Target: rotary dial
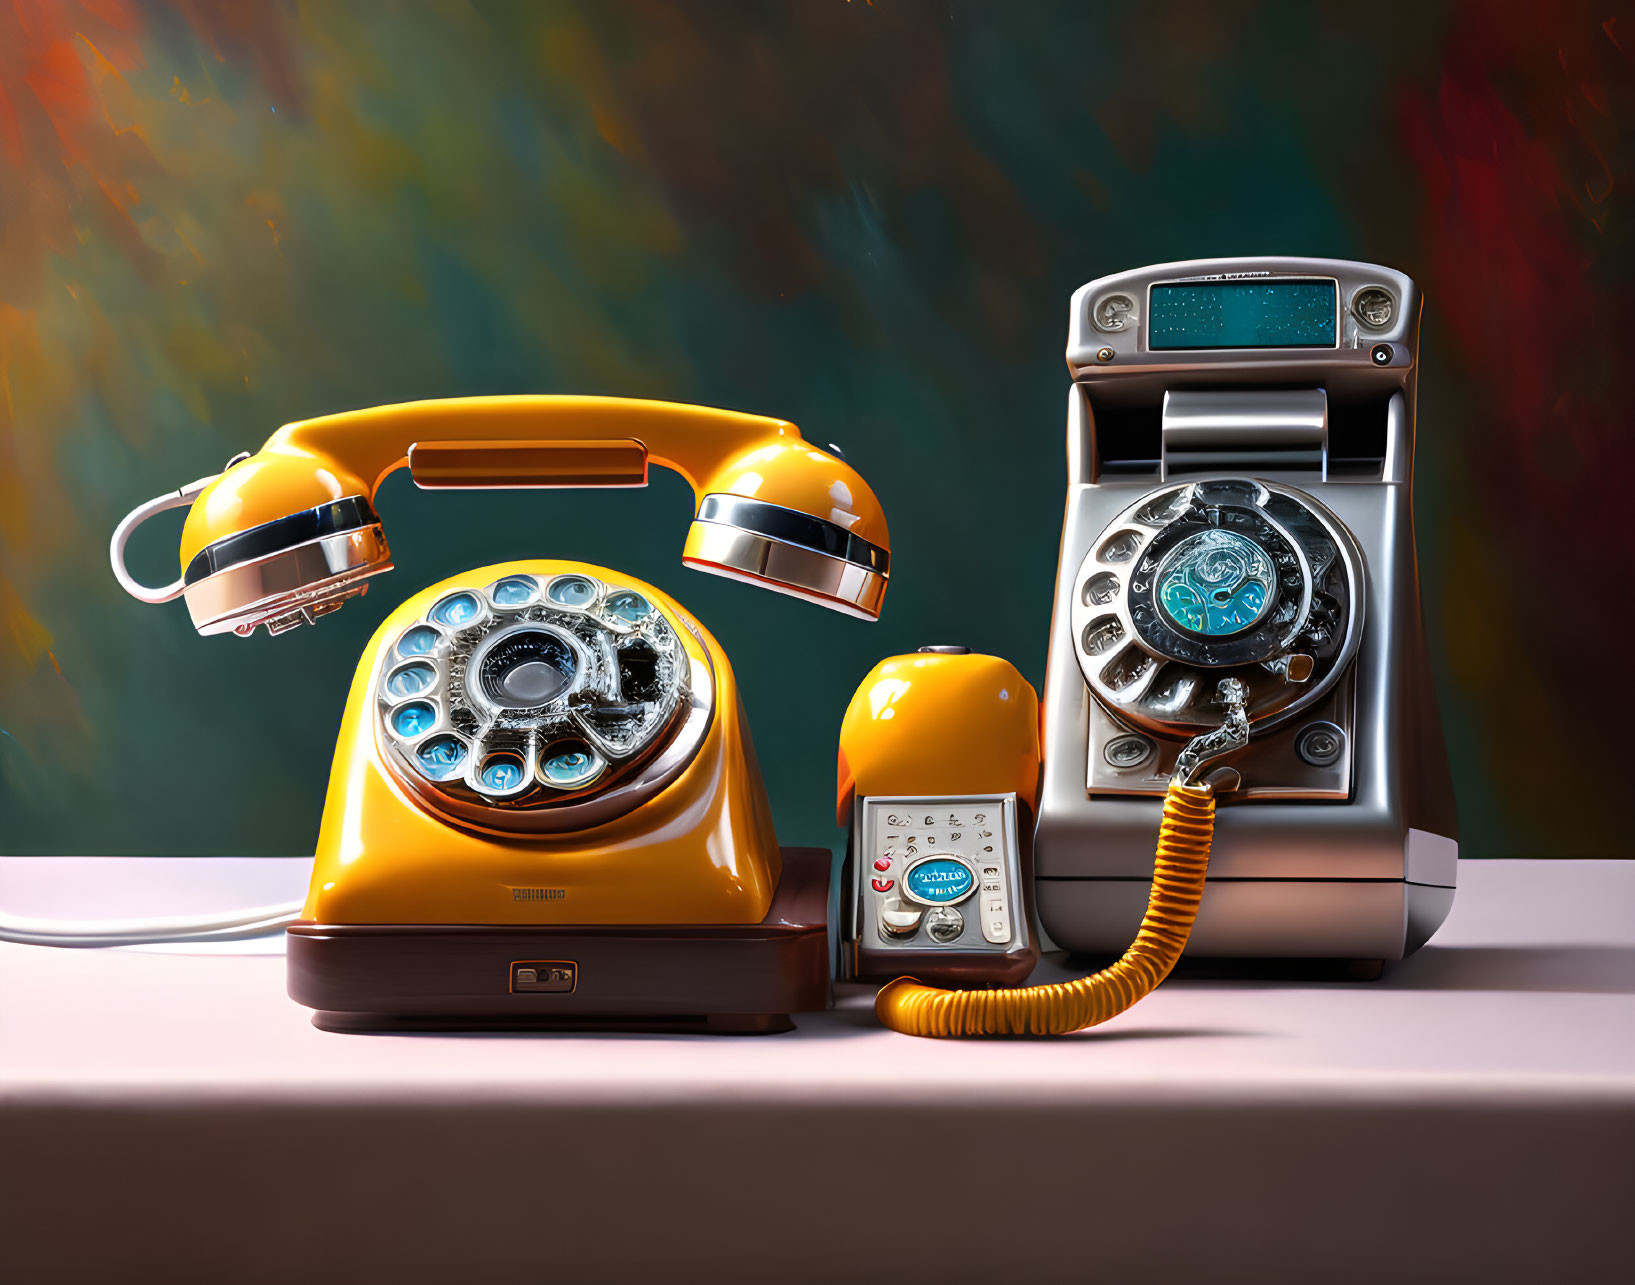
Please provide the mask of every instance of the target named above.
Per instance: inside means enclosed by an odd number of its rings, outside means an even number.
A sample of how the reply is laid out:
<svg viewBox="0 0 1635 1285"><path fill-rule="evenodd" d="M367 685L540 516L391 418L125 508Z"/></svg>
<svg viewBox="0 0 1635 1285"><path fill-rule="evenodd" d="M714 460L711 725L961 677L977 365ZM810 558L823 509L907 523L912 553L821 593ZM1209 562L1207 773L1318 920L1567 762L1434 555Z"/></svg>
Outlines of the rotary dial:
<svg viewBox="0 0 1635 1285"><path fill-rule="evenodd" d="M1174 484L1143 496L1104 530L1079 568L1072 619L1077 653L1087 683L1104 703L1128 722L1160 733L1187 734L1219 722L1220 711L1209 702L1219 680L1230 672L1245 682L1250 719L1268 727L1311 703L1330 687L1354 654L1362 627L1362 554L1343 525L1311 497L1278 485L1238 477Z"/></svg>
<svg viewBox="0 0 1635 1285"><path fill-rule="evenodd" d="M542 815L625 783L690 728L700 735L708 720L710 685L706 667L690 656L670 621L642 592L574 572L555 576L509 575L483 589L462 587L437 599L423 616L401 630L388 648L376 683L377 733L397 778L434 806L492 824L520 828L553 828Z"/></svg>

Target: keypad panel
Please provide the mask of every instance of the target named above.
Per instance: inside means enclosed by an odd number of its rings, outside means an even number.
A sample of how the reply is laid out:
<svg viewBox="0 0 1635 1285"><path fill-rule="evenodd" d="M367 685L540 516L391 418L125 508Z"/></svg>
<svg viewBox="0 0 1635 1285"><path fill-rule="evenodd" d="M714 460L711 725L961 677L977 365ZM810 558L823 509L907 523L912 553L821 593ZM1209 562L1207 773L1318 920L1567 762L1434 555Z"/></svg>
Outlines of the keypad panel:
<svg viewBox="0 0 1635 1285"><path fill-rule="evenodd" d="M898 952L1005 953L1025 948L1029 937L1022 892L1015 795L868 797L859 802L857 821L858 950L864 955Z"/></svg>

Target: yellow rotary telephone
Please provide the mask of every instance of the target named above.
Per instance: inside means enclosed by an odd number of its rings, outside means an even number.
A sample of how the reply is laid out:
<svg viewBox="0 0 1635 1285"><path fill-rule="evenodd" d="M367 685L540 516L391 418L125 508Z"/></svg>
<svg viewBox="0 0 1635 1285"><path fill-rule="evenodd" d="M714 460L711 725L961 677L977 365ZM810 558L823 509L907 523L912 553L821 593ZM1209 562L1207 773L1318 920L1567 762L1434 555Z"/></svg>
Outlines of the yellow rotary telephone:
<svg viewBox="0 0 1635 1285"><path fill-rule="evenodd" d="M738 1031L785 1029L791 1012L828 1006L832 988L828 851L779 848L732 671L720 644L671 596L620 573L579 563L527 559L478 569L425 588L391 613L364 650L345 710L304 915L288 929L290 993L332 1030L408 1024L637 1024ZM335 610L393 564L372 499L385 476L404 466L421 488L642 486L653 461L685 476L698 499L683 562L870 620L877 617L889 575L888 528L874 493L854 470L783 421L695 406L615 398L524 396L409 402L291 423L222 472L137 507L116 529L110 554L121 585L146 603L184 598L199 633L284 631ZM123 553L133 531L157 512L186 506L179 579L160 589L136 583Z"/></svg>

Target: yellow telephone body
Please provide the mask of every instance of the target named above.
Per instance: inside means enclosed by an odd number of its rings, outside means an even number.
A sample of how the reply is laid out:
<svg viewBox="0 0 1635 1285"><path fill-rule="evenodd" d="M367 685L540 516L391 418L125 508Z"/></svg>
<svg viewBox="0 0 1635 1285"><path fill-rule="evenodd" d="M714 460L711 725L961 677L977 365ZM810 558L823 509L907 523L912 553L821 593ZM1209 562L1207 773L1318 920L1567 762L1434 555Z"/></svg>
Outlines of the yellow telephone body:
<svg viewBox="0 0 1635 1285"><path fill-rule="evenodd" d="M421 590L389 615L362 654L343 717L303 919L288 928L288 991L328 1030L411 1024L674 1024L690 1030L787 1030L790 1013L828 1006L836 944L829 917L832 857L828 849L779 848L732 669L718 642L673 599L653 586L583 563L528 559L480 568ZM199 634L284 632L335 611L394 565L373 500L384 477L405 467L421 489L642 487L654 462L682 474L696 499L682 554L685 565L870 620L877 618L889 576L889 534L877 497L838 452L808 443L788 421L699 406L635 399L542 395L421 400L291 422L222 471L137 506L115 529L109 551L116 580L137 600L156 604L183 597ZM124 564L127 540L151 516L187 506L177 581L163 587L140 584Z"/></svg>
<svg viewBox="0 0 1635 1285"><path fill-rule="evenodd" d="M905 974L957 984L1018 984L1033 971L1040 952L1031 924L1032 886L1031 835L1039 780L1039 704L1035 690L1009 661L958 647L933 647L883 660L868 673L847 707L840 732L836 820L851 831L850 887L844 892L853 929L843 958L846 974L859 981L889 981Z"/></svg>
<svg viewBox="0 0 1635 1285"><path fill-rule="evenodd" d="M1039 777L1039 702L1035 690L1010 662L992 655L930 651L886 658L869 671L843 715L838 762L837 823L850 824L855 796L1013 794L1031 812L1036 802Z"/></svg>
<svg viewBox="0 0 1635 1285"><path fill-rule="evenodd" d="M756 924L766 915L782 867L771 818L730 663L716 640L666 593L628 576L577 562L528 559L481 568L432 585L407 600L385 620L362 654L346 706L319 835L313 879L303 919L320 924ZM691 657L713 672L713 712L702 742L681 774L649 801L592 829L556 834L503 834L468 824L454 825L408 793L383 749L375 696L393 641L441 599L525 575L543 580L576 573L637 590L662 613ZM526 895L545 888L556 894L547 899Z"/></svg>
<svg viewBox="0 0 1635 1285"><path fill-rule="evenodd" d="M1175 781L1169 789L1157 847L1154 890L1135 942L1119 961L1088 978L1024 987L1040 956L1033 930L1033 832L1040 777L1040 706L1035 691L1007 661L947 646L883 660L866 676L845 712L840 736L837 811L841 825L849 825L851 930L843 960L850 978L886 983L876 995L875 1013L889 1029L923 1037L1062 1034L1098 1024L1122 1012L1161 982L1181 953L1201 894L1213 828L1212 788Z"/></svg>

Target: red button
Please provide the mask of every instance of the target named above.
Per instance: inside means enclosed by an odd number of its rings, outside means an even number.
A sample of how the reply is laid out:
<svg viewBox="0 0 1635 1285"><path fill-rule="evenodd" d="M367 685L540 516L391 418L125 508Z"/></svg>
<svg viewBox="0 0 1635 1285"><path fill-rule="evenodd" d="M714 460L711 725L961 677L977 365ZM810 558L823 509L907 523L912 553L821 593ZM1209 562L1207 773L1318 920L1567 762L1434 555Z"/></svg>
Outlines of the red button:
<svg viewBox="0 0 1635 1285"><path fill-rule="evenodd" d="M882 871L889 870L892 864L890 858L883 857L875 860L873 864L875 869Z"/></svg>
<svg viewBox="0 0 1635 1285"><path fill-rule="evenodd" d="M876 878L871 880L871 885L874 890L881 893L887 892L893 887L894 881L890 879L880 879Z"/></svg>

